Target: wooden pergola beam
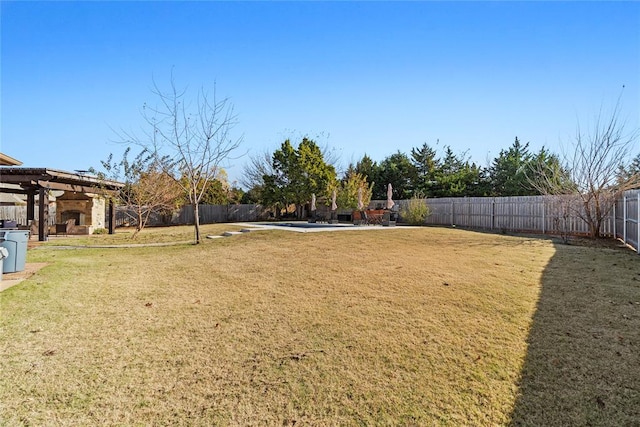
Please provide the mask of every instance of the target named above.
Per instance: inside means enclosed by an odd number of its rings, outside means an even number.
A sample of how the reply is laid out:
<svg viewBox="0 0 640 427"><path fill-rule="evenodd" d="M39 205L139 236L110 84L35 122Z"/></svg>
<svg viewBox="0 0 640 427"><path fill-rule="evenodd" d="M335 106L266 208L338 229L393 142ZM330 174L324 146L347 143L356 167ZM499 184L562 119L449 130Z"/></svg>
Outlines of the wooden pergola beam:
<svg viewBox="0 0 640 427"><path fill-rule="evenodd" d="M46 188L52 190L70 191L73 192L83 193L102 194L107 192L104 188L98 187L79 185L61 183L50 181L38 181L36 185L40 188Z"/></svg>
<svg viewBox="0 0 640 427"><path fill-rule="evenodd" d="M29 194L30 190L22 188L6 188L0 187L0 193L11 194Z"/></svg>

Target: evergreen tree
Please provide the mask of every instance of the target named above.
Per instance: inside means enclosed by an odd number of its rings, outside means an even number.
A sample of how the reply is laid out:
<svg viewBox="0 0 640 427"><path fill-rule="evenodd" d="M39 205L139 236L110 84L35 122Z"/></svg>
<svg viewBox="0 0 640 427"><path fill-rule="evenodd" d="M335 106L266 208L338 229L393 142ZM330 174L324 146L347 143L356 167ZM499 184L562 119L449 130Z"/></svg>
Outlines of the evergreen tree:
<svg viewBox="0 0 640 427"><path fill-rule="evenodd" d="M436 172L436 182L433 191L434 196L442 197L482 196L486 195L486 180L484 170L474 163L470 163L468 158L464 153L459 156L454 153L450 146L445 146L445 154Z"/></svg>
<svg viewBox="0 0 640 427"><path fill-rule="evenodd" d="M415 191L419 192L426 197L431 197L435 195L437 181L436 180L438 170L440 166L440 161L436 157L436 151L427 144L425 143L419 148L412 148L411 153L411 160L416 170L416 174Z"/></svg>
<svg viewBox="0 0 640 427"><path fill-rule="evenodd" d="M618 178L618 182L625 182L630 180L636 177L640 176L640 154L637 154L628 164L622 165L619 168Z"/></svg>
<svg viewBox="0 0 640 427"><path fill-rule="evenodd" d="M398 200L403 199L410 199L413 195L414 189L418 174L416 168L406 154L399 151L384 159L380 164L379 177L379 181L373 186L373 199L387 199L387 185L390 183L393 189L393 197Z"/></svg>
<svg viewBox="0 0 640 427"><path fill-rule="evenodd" d="M537 192L530 184L527 177L527 168L532 158L528 149L529 143L522 145L516 136L514 143L506 150L501 150L497 158L494 159L490 172L490 178L492 190L492 194L496 196L519 196L537 194Z"/></svg>
<svg viewBox="0 0 640 427"><path fill-rule="evenodd" d="M290 204L295 205L298 217L302 215L302 208L310 199L312 194L328 196L329 186L336 181L336 173L334 167L325 162L322 151L314 141L305 137L295 149L287 138L283 143L280 148L273 153L273 174L263 176L264 187L262 188L264 204L286 209Z"/></svg>
<svg viewBox="0 0 640 427"><path fill-rule="evenodd" d="M377 163L370 158L366 153L361 160L357 162L355 168L355 172L363 176L370 185L374 185L378 183L379 179L379 175L380 169Z"/></svg>

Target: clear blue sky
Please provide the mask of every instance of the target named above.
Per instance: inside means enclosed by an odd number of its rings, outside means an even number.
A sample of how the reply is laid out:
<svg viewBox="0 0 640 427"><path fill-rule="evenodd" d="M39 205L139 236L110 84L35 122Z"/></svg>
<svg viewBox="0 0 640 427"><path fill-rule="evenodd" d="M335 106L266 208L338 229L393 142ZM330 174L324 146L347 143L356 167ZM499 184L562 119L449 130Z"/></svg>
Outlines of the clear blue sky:
<svg viewBox="0 0 640 427"><path fill-rule="evenodd" d="M275 149L287 137L311 136L339 151L345 165L367 153L377 162L398 150L406 153L425 142L439 149L449 144L457 154L467 150L473 160L483 165L512 143L516 135L535 150L544 145L553 149L570 142L579 120L585 126L602 106L611 107L624 84L623 114L632 126L640 126L640 3L632 2L14 2L1 1L1 151L24 162L24 166L72 170L96 167L111 153L123 152L112 129L138 130L143 124L139 111L144 102L154 102L150 89L153 77L163 87L173 71L178 86L212 89L215 81L218 94L230 97L240 118L234 134L245 137L241 150L252 153ZM239 179L245 158L227 164L231 179Z"/></svg>

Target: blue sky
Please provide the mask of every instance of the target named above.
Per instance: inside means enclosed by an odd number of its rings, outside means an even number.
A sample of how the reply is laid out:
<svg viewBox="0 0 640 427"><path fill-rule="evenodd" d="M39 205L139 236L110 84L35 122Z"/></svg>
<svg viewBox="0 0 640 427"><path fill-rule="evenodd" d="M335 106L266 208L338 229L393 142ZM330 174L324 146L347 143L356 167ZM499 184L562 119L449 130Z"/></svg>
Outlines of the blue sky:
<svg viewBox="0 0 640 427"><path fill-rule="evenodd" d="M118 156L125 148L115 142L114 128L137 131L144 125L139 111L145 102L153 102L152 79L167 87L172 70L177 84L196 91L200 86L232 99L239 121L233 134L244 137L240 152L257 153L277 148L284 139L310 135L340 153L343 165L359 160L365 152L377 162L399 150L406 153L425 142L440 150L447 144L483 166L517 137L537 151L543 144L553 150L570 143L578 124L587 125L602 106L611 107L625 84L622 113L631 126L640 126L640 3L632 2L1 2L1 7L1 151L24 162L24 166L72 170L96 167L112 152ZM244 158L226 164L231 179L240 179Z"/></svg>

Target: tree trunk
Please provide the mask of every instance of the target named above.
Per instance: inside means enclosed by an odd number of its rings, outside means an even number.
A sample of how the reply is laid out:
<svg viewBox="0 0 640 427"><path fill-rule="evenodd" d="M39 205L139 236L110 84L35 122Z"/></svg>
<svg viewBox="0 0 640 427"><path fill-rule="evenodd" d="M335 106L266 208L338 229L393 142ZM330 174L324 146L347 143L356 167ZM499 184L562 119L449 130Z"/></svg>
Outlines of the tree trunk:
<svg viewBox="0 0 640 427"><path fill-rule="evenodd" d="M197 244L201 244L200 229L199 211L199 207L198 203L194 203L193 205L194 211L194 216L195 238L195 243Z"/></svg>
<svg viewBox="0 0 640 427"><path fill-rule="evenodd" d="M602 221L600 218L597 218L593 225L592 236L594 238L599 238L600 236L600 232Z"/></svg>
<svg viewBox="0 0 640 427"><path fill-rule="evenodd" d="M144 227L144 223L143 214L142 210L138 207L136 211L137 217L137 222L134 233L133 234L131 238L135 239L137 235L142 229Z"/></svg>

